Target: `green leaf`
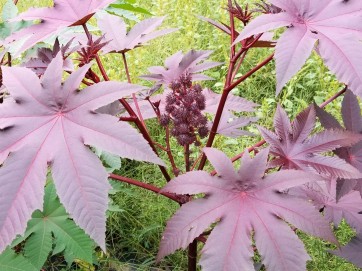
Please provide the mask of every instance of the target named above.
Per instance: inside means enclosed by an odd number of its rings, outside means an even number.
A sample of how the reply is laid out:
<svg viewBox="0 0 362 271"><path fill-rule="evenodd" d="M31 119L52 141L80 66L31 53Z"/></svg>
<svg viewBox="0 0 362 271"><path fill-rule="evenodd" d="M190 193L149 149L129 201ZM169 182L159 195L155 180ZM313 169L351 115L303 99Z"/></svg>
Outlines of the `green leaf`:
<svg viewBox="0 0 362 271"><path fill-rule="evenodd" d="M111 4L110 6L114 8L121 9L135 13L140 13L148 15L153 15L150 12L145 9L140 7L136 7L131 4L127 4L125 3L123 4Z"/></svg>
<svg viewBox="0 0 362 271"><path fill-rule="evenodd" d="M107 12L113 15L120 16L118 17L123 17L130 20L138 22L140 21L137 16L135 16L132 12L121 9L115 8L110 6L106 9L105 9Z"/></svg>
<svg viewBox="0 0 362 271"><path fill-rule="evenodd" d="M86 233L76 225L74 221L70 219L64 208L61 204L57 196L54 184L51 182L45 187L44 203L42 212L38 210L33 213L32 218L28 223L26 232L23 237L19 237L13 244L13 246L20 243L25 240L24 251L24 255L29 262L39 270L44 264L49 254L52 250L53 243L55 243L55 248L52 255L63 252L70 265L76 259L80 259L92 263L93 261L92 256L94 243ZM0 265L0 271L4 271L3 270ZM31 270L26 268L26 271ZM54 236L53 239L52 232Z"/></svg>
<svg viewBox="0 0 362 271"><path fill-rule="evenodd" d="M77 226L73 221L68 219L66 220L59 218L52 218L48 221L52 223L52 230L54 234L55 238L55 243L56 245L64 243L65 247L64 254L67 255L72 255L73 258L81 259L90 263L92 262L93 242L88 235L86 235L84 231Z"/></svg>
<svg viewBox="0 0 362 271"><path fill-rule="evenodd" d="M6 0L8 1L4 4L2 12L2 20L5 21L6 21L15 17L18 13L18 9L16 5L14 4L13 0Z"/></svg>
<svg viewBox="0 0 362 271"><path fill-rule="evenodd" d="M12 249L9 248L3 252L0 256L0 270L3 271L35 271L40 270L35 267L25 258L21 255L17 255Z"/></svg>
<svg viewBox="0 0 362 271"><path fill-rule="evenodd" d="M121 168L121 161L120 157L104 151L102 151L101 158L110 168L109 168L108 172L112 172Z"/></svg>
<svg viewBox="0 0 362 271"><path fill-rule="evenodd" d="M48 256L52 249L52 236L50 228L48 222L47 224L44 220L39 222L36 232L31 235L25 244L24 249L24 255L39 271L46 261Z"/></svg>

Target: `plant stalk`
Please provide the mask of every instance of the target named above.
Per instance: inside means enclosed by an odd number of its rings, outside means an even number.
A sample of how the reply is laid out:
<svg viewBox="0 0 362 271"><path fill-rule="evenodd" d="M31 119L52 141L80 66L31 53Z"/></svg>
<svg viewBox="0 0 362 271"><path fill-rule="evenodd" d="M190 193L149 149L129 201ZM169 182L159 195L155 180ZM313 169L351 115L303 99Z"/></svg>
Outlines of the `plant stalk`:
<svg viewBox="0 0 362 271"><path fill-rule="evenodd" d="M274 55L275 54L271 54L270 56L263 61L233 83L225 88L222 94L218 107L214 121L214 122L210 131L210 134L207 142L206 147L212 147L213 142L217 133L217 129L220 122L221 118L226 102L228 95L232 89L233 89L252 75L267 64L273 59ZM206 157L203 153L198 169L202 170L205 165L206 161Z"/></svg>
<svg viewBox="0 0 362 271"><path fill-rule="evenodd" d="M124 52L122 52L122 56L123 60L126 73L127 77L129 83L131 83L131 80L128 66L126 56Z"/></svg>
<svg viewBox="0 0 362 271"><path fill-rule="evenodd" d="M121 103L125 108L130 115L131 118L136 117L135 123L143 136L148 142L155 153L158 155L158 152L156 147L153 143L153 141L148 132L137 115L132 108L127 102L124 98L123 98L119 100ZM111 81L106 73L102 63L98 55L99 54L96 54L96 58L97 64L100 70L105 81ZM167 182L169 182L171 179L165 167L160 165L159 166L159 167L161 171ZM91 36L86 24L82 24L83 27L89 40L91 39Z"/></svg>
<svg viewBox="0 0 362 271"><path fill-rule="evenodd" d="M164 196L176 202L180 203L180 199L175 195L170 193L165 192L161 192L161 189L157 187L150 184L142 183L144 182L138 181L133 179L118 175L114 174L110 174L109 177L109 178L126 183L143 188L144 189L151 191Z"/></svg>

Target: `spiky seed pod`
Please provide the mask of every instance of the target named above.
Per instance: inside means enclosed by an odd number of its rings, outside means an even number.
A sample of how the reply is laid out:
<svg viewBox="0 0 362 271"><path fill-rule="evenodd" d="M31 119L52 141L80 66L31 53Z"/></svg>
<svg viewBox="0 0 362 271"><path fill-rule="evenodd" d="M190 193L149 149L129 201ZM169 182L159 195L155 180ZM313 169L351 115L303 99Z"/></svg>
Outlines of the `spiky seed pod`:
<svg viewBox="0 0 362 271"><path fill-rule="evenodd" d="M202 93L200 92L202 92L202 88L201 85L197 84L193 86L193 90L196 92Z"/></svg>
<svg viewBox="0 0 362 271"><path fill-rule="evenodd" d="M176 136L180 135L179 131L174 127L171 131L171 135L175 137L178 137Z"/></svg>
<svg viewBox="0 0 362 271"><path fill-rule="evenodd" d="M186 88L191 88L192 86L192 78L190 74L186 73L186 74L181 75L180 80L179 78L181 85L182 85Z"/></svg>
<svg viewBox="0 0 362 271"><path fill-rule="evenodd" d="M179 134L181 135L177 136L177 140L179 144L183 146L188 145L193 143L196 138L193 136L188 135L190 134Z"/></svg>
<svg viewBox="0 0 362 271"><path fill-rule="evenodd" d="M190 106L189 110L190 108L190 110L193 114L198 113L200 109L199 108L197 104L195 103L194 103Z"/></svg>
<svg viewBox="0 0 362 271"><path fill-rule="evenodd" d="M206 101L205 96L201 93L199 93L196 97L196 102L200 110L204 110L206 107Z"/></svg>
<svg viewBox="0 0 362 271"><path fill-rule="evenodd" d="M188 114L188 110L186 108L182 108L180 107L176 109L175 109L172 114L172 115L176 121L176 119L178 119L183 121L187 121Z"/></svg>
<svg viewBox="0 0 362 271"><path fill-rule="evenodd" d="M177 98L174 93L171 93L167 95L166 98L166 104L171 104L169 105L174 104L175 104L177 100Z"/></svg>
<svg viewBox="0 0 362 271"><path fill-rule="evenodd" d="M193 92L190 92L186 94L183 99L184 99L185 103L190 105L194 102L195 98L195 96Z"/></svg>
<svg viewBox="0 0 362 271"><path fill-rule="evenodd" d="M208 130L206 126L207 122L207 118L200 112L206 108L206 100L202 92L202 89L200 85L192 86L192 77L188 74L184 74L177 80L173 81L170 85L173 92L166 96L166 110L168 118L162 116L162 123L166 124L173 123L173 127L170 134L175 137L180 145L191 144L197 142L197 132L200 130L203 137L208 134Z"/></svg>
<svg viewBox="0 0 362 271"><path fill-rule="evenodd" d="M175 126L175 130L176 128L180 134L184 134L188 133L190 129L189 130L189 126L185 123L181 123L180 125Z"/></svg>
<svg viewBox="0 0 362 271"><path fill-rule="evenodd" d="M170 104L166 104L165 111L170 114L172 114L176 108L174 105Z"/></svg>
<svg viewBox="0 0 362 271"><path fill-rule="evenodd" d="M206 126L202 126L198 129L198 133L201 138L205 138L208 134L209 132L209 128Z"/></svg>
<svg viewBox="0 0 362 271"><path fill-rule="evenodd" d="M179 92L179 91L181 88L181 84L179 80L177 80L173 81L170 85L170 87L173 91L178 92Z"/></svg>
<svg viewBox="0 0 362 271"><path fill-rule="evenodd" d="M163 114L162 116L161 114L160 120L160 124L165 127L168 125L169 125L170 121L170 119L169 115L165 114Z"/></svg>

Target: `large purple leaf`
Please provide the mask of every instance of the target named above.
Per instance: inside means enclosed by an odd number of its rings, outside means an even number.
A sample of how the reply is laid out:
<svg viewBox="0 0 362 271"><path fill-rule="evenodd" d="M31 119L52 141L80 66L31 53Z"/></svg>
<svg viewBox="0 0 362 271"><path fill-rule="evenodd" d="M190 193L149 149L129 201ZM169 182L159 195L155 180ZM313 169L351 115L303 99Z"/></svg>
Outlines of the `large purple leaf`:
<svg viewBox="0 0 362 271"><path fill-rule="evenodd" d="M357 134L362 134L362 124L361 109L357 97L349 90L347 90L344 97L341 110L343 119L344 125L347 130ZM350 147L338 148L335 152L339 157L344 159L353 166L362 172L362 140ZM342 179L338 180L337 193L337 199L349 193L353 189L358 190L362 196L362 179L352 180L347 180ZM322 125L326 128L338 128L342 129L342 127L334 117L330 114L321 109L320 108L317 112Z"/></svg>
<svg viewBox="0 0 362 271"><path fill-rule="evenodd" d="M361 173L354 167L344 160L337 157L323 156L317 154L332 151L341 147L350 146L362 140L360 135L339 129L329 129L314 135L308 139L308 136L314 127L316 113L313 105L298 115L295 122L291 123L285 111L278 105L274 120L275 133L260 127L259 130L264 138L271 145L271 153L278 158L273 163L274 166L282 166L289 169L299 169L309 171L312 169L320 173L330 177L336 177L352 179L361 177Z"/></svg>
<svg viewBox="0 0 362 271"><path fill-rule="evenodd" d="M279 40L276 46L275 58L276 60L277 84L277 95L286 83L291 79L293 75L297 73L302 66L303 66L310 55L314 47L316 40L312 33L310 33L306 27L303 26L299 27L294 27L285 32Z"/></svg>
<svg viewBox="0 0 362 271"><path fill-rule="evenodd" d="M7 44L25 37L26 37L26 40L19 50L21 52L26 50L60 30L69 26L82 24L87 22L88 19L97 11L105 7L115 0L101 0L97 1L91 0L54 0L54 4L53 7L45 8L32 8L16 17L11 21L30 20L41 20L41 22L19 31L9 36L6 40Z"/></svg>
<svg viewBox="0 0 362 271"><path fill-rule="evenodd" d="M98 159L88 146L97 146L122 157L163 164L140 134L128 124L118 123L117 118L96 113L96 108L144 89L140 86L109 81L97 84L79 91L79 84L91 65L86 65L71 74L63 85L62 78L63 59L60 52L49 66L40 80L31 70L24 68L3 67L4 83L10 95L0 107L0 126L1 130L0 153L0 160L5 162L0 169L1 196L0 201L0 252L18 235L24 232L27 221L35 209L41 209L47 164L50 164L56 187L61 201L76 223L83 229L105 250L105 214L108 203L108 190L107 173Z"/></svg>
<svg viewBox="0 0 362 271"><path fill-rule="evenodd" d="M344 195L339 199L337 201L336 194L336 183L338 182L331 180L327 186L327 182L321 182L307 185L302 188L296 188L300 196L307 199L307 200L311 200L318 210L324 210L324 215L326 219L334 224L335 227L339 226L344 218L350 226L357 230L357 232L362 232L362 214L360 213L362 210L362 199L360 195L357 191L351 191Z"/></svg>
<svg viewBox="0 0 362 271"><path fill-rule="evenodd" d="M275 29L281 27L288 27L283 35L278 41L276 48L277 76L277 94L283 86L301 67L305 61L313 47L314 42L318 39L318 46L317 50L331 71L334 72L339 80L349 85L353 92L362 97L362 69L361 65L362 57L362 50L360 39L362 36L361 17L362 11L362 1L356 1L324 0L320 1L300 0L272 0L271 3L283 9L282 13L261 15L248 24L236 39L235 43L254 35Z"/></svg>
<svg viewBox="0 0 362 271"><path fill-rule="evenodd" d="M307 233L324 238L332 242L336 242L328 224L315 208L306 201L281 193L276 192L312 181L322 180L319 176L301 171L289 170L263 176L267 163L268 149L263 150L253 159L244 156L239 172L235 172L230 160L219 151L211 149L205 149L205 154L221 176L212 178L208 173L197 171L184 174L171 181L163 190L168 192L182 194L195 194L204 193L207 197L194 200L184 205L180 209L168 223L161 242L158 260L180 248L185 248L206 229L213 223L216 223L203 249L200 263L205 270L238 270L241 266L246 270L254 270L252 244L252 237L265 265L268 270L305 270L305 264L309 258L304 248L303 244L285 222L285 220ZM245 175L248 169L258 169ZM235 182L235 173L238 177Z"/></svg>
<svg viewBox="0 0 362 271"><path fill-rule="evenodd" d="M116 16L106 13L103 14L99 15L98 21L98 25L104 36L104 40L109 41L102 49L104 53L113 52L124 52L130 50L158 37L171 33L179 29L167 29L156 31L154 30L161 25L165 17L147 19L142 21L138 23L127 33L127 28L125 22L118 16Z"/></svg>
<svg viewBox="0 0 362 271"><path fill-rule="evenodd" d="M346 259L354 264L359 267L362 268L362 256L361 258L362 250L362 237L360 233L357 237L353 238L351 242L337 251L332 251L330 252L338 256Z"/></svg>

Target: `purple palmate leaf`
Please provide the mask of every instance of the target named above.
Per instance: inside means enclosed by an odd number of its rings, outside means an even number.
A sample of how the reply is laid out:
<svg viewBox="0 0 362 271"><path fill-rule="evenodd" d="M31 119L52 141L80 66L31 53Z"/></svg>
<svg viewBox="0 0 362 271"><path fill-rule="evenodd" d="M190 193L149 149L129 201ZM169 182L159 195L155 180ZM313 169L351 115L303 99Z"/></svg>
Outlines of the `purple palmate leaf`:
<svg viewBox="0 0 362 271"><path fill-rule="evenodd" d="M274 161L272 165L290 169L313 170L321 174L331 177L338 177L350 179L361 177L361 173L354 167L344 160L337 157L325 156L318 154L331 151L344 146L350 146L358 142L362 139L361 135L339 129L330 129L316 134L309 138L308 137L315 125L316 114L313 106L309 107L297 116L294 122L291 124L286 112L278 105L274 120L275 133L259 126L259 130L266 141L271 147L271 153L278 158Z"/></svg>
<svg viewBox="0 0 362 271"><path fill-rule="evenodd" d="M302 187L295 188L299 195L310 201L312 201L318 210L323 210L325 218L329 221L333 223L337 228L344 218L348 224L359 232L362 232L362 216L360 213L362 210L362 199L360 195L357 191L350 191L338 199L337 200L336 193L337 183L335 179L330 180L332 181L314 183L306 185ZM293 194L293 189L289 192Z"/></svg>
<svg viewBox="0 0 362 271"><path fill-rule="evenodd" d="M126 23L118 16L116 16L106 13L98 15L98 25L103 34L106 41L109 41L106 46L102 49L104 53L113 52L125 52L134 48L142 45L151 40L164 35L177 31L179 29L166 29L155 31L162 23L165 17L147 19L137 23L128 33Z"/></svg>
<svg viewBox="0 0 362 271"><path fill-rule="evenodd" d="M181 248L185 248L213 223L217 223L207 240L202 252L200 263L204 270L217 271L222 270L227 271L242 270L254 270L252 245L253 239L267 270L276 271L305 270L305 265L309 257L304 248L303 244L289 227L285 221L310 234L323 238L332 242L336 242L328 223L311 204L305 201L280 192L286 189L304 184L308 182L321 180L320 176L314 174L296 170L286 170L264 176L267 163L268 149L264 149L252 160L247 152L242 159L242 164L238 172L234 171L232 163L224 153L215 149L205 148L205 153L220 176L212 176L208 173L203 171L196 171L187 173L178 177L167 184L163 191L180 194L196 194L205 193L206 197L194 200L182 206L168 223L162 238L158 258L159 259Z"/></svg>
<svg viewBox="0 0 362 271"><path fill-rule="evenodd" d="M309 56L317 40L318 41L317 50L327 65L336 75L339 80L349 85L352 91L358 95L362 96L362 47L360 41L362 34L361 20L362 10L362 1L322 0L317 1L303 0L271 0L270 2L283 10L281 13L261 15L247 25L237 38L235 43L254 35L282 27L288 27L279 40L276 47L277 95L282 88L303 65Z"/></svg>
<svg viewBox="0 0 362 271"><path fill-rule="evenodd" d="M127 123L120 123L117 118L95 112L96 108L144 89L140 86L110 81L90 86L81 91L78 90L79 85L90 67L89 63L73 73L62 84L63 60L60 52L49 66L41 79L29 69L16 67L2 67L5 85L10 95L0 106L0 163L5 162L0 170L0 253L19 234L23 233L33 211L42 208L43 192L48 163L51 167L52 173L59 198L76 223L98 243L105 250L105 214L108 204L108 191L110 187L107 180L107 173L97 157L87 146L94 146L122 157L163 164L140 134Z"/></svg>
<svg viewBox="0 0 362 271"><path fill-rule="evenodd" d="M224 63L216 62L203 62L211 55L212 51L198 51L192 50L184 55L180 51L165 60L165 67L158 66L150 67L149 70L152 74L140 76L142 78L148 80L155 81L160 84L167 86L172 82L179 79L183 74L187 73L191 75L192 81L214 80L210 77L199 73L221 65Z"/></svg>
<svg viewBox="0 0 362 271"><path fill-rule="evenodd" d="M78 49L74 48L69 50L72 40L65 45L61 47L57 38L54 44L53 49L45 48L38 48L36 57L31 58L24 62L21 66L32 69L39 76L43 75L51 61L55 58L60 51L61 51L64 61L63 66L63 70L70 72L74 71L74 66L72 60L67 57Z"/></svg>
<svg viewBox="0 0 362 271"><path fill-rule="evenodd" d="M343 119L344 125L347 130L357 134L362 134L362 122L361 109L357 98L351 91L347 90L344 97L341 110ZM344 159L353 166L362 172L362 143L361 141L349 147L340 148L335 151L339 157ZM358 190L362 196L362 179L348 180L341 179L338 180L337 193L337 199L348 193L353 189ZM317 109L317 114L323 127L328 128L337 128L342 129L342 127L336 119L332 115L321 109Z"/></svg>
<svg viewBox="0 0 362 271"><path fill-rule="evenodd" d="M19 31L9 36L6 40L7 44L25 37L27 38L25 42L19 50L21 52L30 48L38 42L42 41L58 31L69 26L81 25L86 23L94 14L97 11L107 6L115 0L54 0L54 4L53 7L47 8L32 8L16 17L11 21L30 20L41 20L41 22Z"/></svg>
<svg viewBox="0 0 362 271"><path fill-rule="evenodd" d="M359 234L357 237L353 238L351 242L339 250L335 251L329 251L332 253L338 256L346 259L354 264L359 267L362 268L362 256L361 258L362 252L362 234Z"/></svg>

